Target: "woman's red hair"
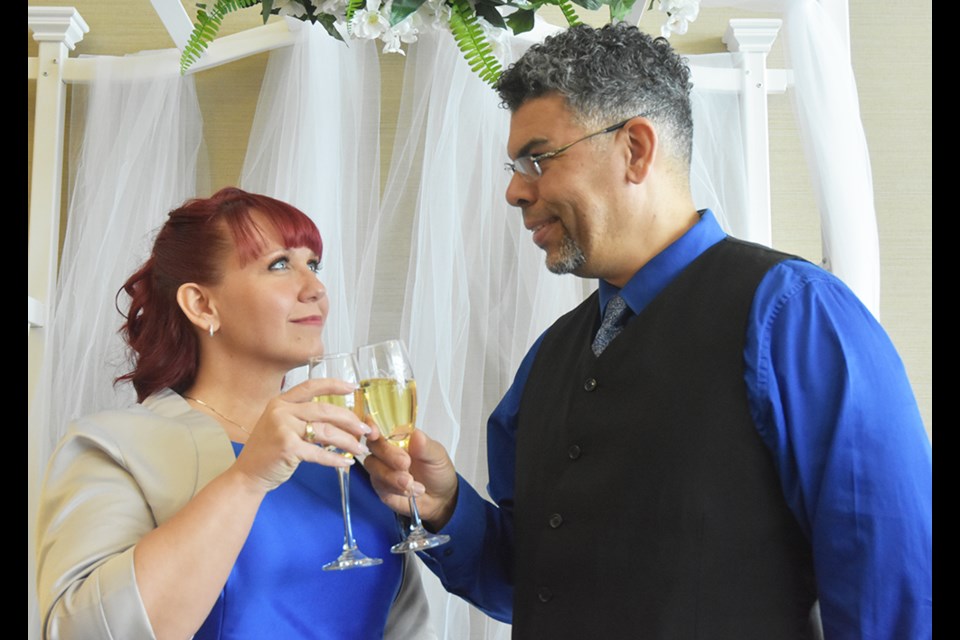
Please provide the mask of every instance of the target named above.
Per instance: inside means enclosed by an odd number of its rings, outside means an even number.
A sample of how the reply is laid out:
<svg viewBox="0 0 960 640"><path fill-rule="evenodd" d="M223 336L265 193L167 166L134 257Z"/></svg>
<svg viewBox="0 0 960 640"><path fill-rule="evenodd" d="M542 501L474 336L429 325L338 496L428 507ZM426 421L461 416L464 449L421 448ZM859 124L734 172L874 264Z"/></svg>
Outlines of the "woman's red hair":
<svg viewBox="0 0 960 640"><path fill-rule="evenodd" d="M130 305L120 332L133 354L134 370L116 378L116 383L129 380L133 384L139 402L165 387L181 393L192 385L196 375L199 355L197 329L185 316L176 300L178 287L187 282L209 285L216 285L223 276L222 270L230 250L235 247L242 265L256 258L262 253L263 237L250 212L256 211L266 216L287 248L307 247L321 257L322 242L319 232L308 216L292 205L270 197L227 186L208 198L191 199L169 213L156 238L150 257L124 284L118 294L124 292L130 297Z"/></svg>

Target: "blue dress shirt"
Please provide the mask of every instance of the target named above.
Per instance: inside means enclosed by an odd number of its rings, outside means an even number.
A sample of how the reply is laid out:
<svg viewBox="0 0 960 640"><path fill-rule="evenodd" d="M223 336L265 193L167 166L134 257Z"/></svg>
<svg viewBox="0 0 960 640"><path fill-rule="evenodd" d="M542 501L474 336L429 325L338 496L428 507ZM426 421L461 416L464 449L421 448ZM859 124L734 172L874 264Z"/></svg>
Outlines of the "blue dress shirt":
<svg viewBox="0 0 960 640"><path fill-rule="evenodd" d="M787 503L811 543L825 638L899 638L918 640L932 637L932 450L903 364L884 329L847 286L827 271L802 260L785 260L769 271L758 287L750 314L745 345L745 381L756 429L773 457ZM461 477L456 511L443 531L451 535L451 543L420 555L448 589L500 621L510 622L512 607L513 501L517 415L526 380L543 336L524 357L513 383L488 421L489 494L496 504L491 504ZM619 292L637 315L693 260L726 235L708 209L697 224L638 271L621 290L603 281L599 283L601 314L608 299Z"/></svg>

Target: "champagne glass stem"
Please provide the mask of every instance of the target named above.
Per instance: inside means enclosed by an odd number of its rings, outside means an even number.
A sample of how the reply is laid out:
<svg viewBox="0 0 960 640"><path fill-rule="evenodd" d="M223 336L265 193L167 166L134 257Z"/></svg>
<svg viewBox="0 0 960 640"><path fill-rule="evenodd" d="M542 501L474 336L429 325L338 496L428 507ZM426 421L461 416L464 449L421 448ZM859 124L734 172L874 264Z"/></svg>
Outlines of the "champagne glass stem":
<svg viewBox="0 0 960 640"><path fill-rule="evenodd" d="M337 470L340 487L341 503L344 527L344 536L341 555L335 560L323 566L323 570L340 570L353 568L374 566L382 563L382 559L368 557L358 549L353 533L349 502L349 468L338 467Z"/></svg>
<svg viewBox="0 0 960 640"><path fill-rule="evenodd" d="M419 531L423 529L422 523L416 501L412 494L409 499L409 503L411 516L411 520L410 531Z"/></svg>
<svg viewBox="0 0 960 640"><path fill-rule="evenodd" d="M337 467L341 496L341 501L344 523L344 542L343 547L345 550L350 549L356 549L356 544L352 529L349 499L349 470L343 467Z"/></svg>

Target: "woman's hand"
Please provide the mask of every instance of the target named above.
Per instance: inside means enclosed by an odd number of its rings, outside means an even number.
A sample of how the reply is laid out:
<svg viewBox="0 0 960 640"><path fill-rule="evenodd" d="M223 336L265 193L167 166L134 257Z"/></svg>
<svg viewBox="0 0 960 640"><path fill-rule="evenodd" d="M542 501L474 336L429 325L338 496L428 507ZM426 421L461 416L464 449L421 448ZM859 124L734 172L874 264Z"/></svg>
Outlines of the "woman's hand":
<svg viewBox="0 0 960 640"><path fill-rule="evenodd" d="M336 468L354 464L354 459L325 448L333 447L355 455L367 454L368 450L359 440L364 434L375 440L378 436L369 426L358 419L352 411L342 407L314 401L315 396L353 393L356 387L349 383L334 379L309 379L270 400L237 460L236 469L266 492L288 480L302 460ZM314 433L313 442L306 439L308 424Z"/></svg>

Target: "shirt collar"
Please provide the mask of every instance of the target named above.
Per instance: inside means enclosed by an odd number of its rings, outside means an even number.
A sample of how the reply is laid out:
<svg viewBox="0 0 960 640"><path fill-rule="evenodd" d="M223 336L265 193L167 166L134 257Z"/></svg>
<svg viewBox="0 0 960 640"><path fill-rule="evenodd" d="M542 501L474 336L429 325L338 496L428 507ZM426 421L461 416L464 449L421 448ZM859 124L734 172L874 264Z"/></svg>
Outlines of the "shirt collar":
<svg viewBox="0 0 960 640"><path fill-rule="evenodd" d="M727 236L722 229L710 209L699 210L700 220L679 238L646 263L626 284L622 290L603 280L599 281L599 293L601 317L609 299L618 293L624 298L634 315L639 314L673 279L706 250Z"/></svg>

